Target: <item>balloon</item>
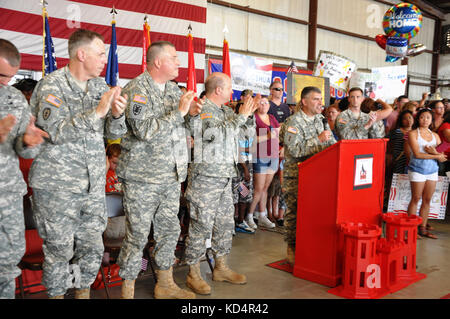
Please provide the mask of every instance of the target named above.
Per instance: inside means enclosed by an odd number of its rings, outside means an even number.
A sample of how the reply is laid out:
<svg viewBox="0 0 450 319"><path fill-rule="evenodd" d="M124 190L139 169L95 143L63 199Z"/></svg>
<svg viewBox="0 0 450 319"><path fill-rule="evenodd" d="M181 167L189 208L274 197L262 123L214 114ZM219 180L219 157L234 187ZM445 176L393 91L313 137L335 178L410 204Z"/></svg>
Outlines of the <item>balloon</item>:
<svg viewBox="0 0 450 319"><path fill-rule="evenodd" d="M408 40L404 38L400 37L388 37L386 45L386 51L387 55L395 57L405 57L407 53L408 47Z"/></svg>
<svg viewBox="0 0 450 319"><path fill-rule="evenodd" d="M394 62L398 60L400 58L398 57L386 56L386 60L384 61L389 62Z"/></svg>
<svg viewBox="0 0 450 319"><path fill-rule="evenodd" d="M413 44L408 45L407 56L411 57L416 56L422 53L426 50L426 46L422 45L424 44L415 43Z"/></svg>
<svg viewBox="0 0 450 319"><path fill-rule="evenodd" d="M383 24L384 31L388 37L402 37L408 39L413 38L419 31L422 25L422 21L423 17L421 11L414 5L407 3L401 3L391 7L389 10L387 10L383 18Z"/></svg>
<svg viewBox="0 0 450 319"><path fill-rule="evenodd" d="M385 35L380 34L375 37L376 44L377 43L384 51L386 47L387 36Z"/></svg>

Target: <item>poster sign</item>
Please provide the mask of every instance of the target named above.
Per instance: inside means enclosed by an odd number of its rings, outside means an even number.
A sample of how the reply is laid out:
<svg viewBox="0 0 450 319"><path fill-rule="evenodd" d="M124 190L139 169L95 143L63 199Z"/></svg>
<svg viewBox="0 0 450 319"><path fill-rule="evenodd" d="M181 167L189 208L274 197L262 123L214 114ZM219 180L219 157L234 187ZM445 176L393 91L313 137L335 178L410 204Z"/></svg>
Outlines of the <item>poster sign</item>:
<svg viewBox="0 0 450 319"><path fill-rule="evenodd" d="M398 96L405 94L407 77L407 68L406 64L401 66L396 66L373 68L372 73L374 81L374 91L375 95L374 99L380 98L388 103L392 103Z"/></svg>
<svg viewBox="0 0 450 319"><path fill-rule="evenodd" d="M319 56L316 62L313 73L314 76L324 77L328 77L330 82L330 86L347 92L349 82L353 72L356 71L356 63L349 59L345 57L331 52L325 51L320 51Z"/></svg>
<svg viewBox="0 0 450 319"><path fill-rule="evenodd" d="M363 189L372 187L373 179L373 157L372 153L367 155L355 155L354 183L353 188L355 190L359 189Z"/></svg>
<svg viewBox="0 0 450 319"><path fill-rule="evenodd" d="M323 106L329 106L330 94L330 86L328 78L306 75L302 74L288 73L287 76L287 104L296 104L300 101L301 93L302 89L308 86L313 86L317 87L322 91Z"/></svg>
<svg viewBox="0 0 450 319"><path fill-rule="evenodd" d="M406 174L393 174L393 177L390 192L388 206L388 212L406 212L411 198L411 194L409 176ZM445 219L445 214L447 201L449 178L446 176L439 176L438 182L436 184L436 189L430 203L430 207L429 218L443 220ZM419 201L416 214L419 215L419 210L421 205L421 201Z"/></svg>

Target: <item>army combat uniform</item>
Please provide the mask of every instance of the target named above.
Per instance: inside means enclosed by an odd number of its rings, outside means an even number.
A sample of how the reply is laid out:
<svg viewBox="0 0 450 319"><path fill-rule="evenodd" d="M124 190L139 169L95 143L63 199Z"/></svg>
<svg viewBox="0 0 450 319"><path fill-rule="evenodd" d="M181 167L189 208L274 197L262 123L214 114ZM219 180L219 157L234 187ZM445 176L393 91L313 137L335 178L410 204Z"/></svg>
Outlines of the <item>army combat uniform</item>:
<svg viewBox="0 0 450 319"><path fill-rule="evenodd" d="M24 218L23 211L23 197L27 192L26 184L24 181L22 173L19 168L19 162L18 155L24 158L31 158L35 156L39 150L39 145L29 149L23 146L23 136L30 120L31 114L29 106L25 98L22 93L13 87L9 86L2 86L0 89L0 120L10 114L14 115L17 121L15 125L9 133L6 141L0 144L0 247L0 298L5 298L14 299L15 293L15 278L22 272L17 266L25 252Z"/></svg>
<svg viewBox="0 0 450 319"><path fill-rule="evenodd" d="M361 111L359 115L356 116L350 109L348 109L339 114L336 120L336 130L338 135L340 139L354 139L383 138L385 135L385 130L384 125L382 121L377 121L368 129L363 128L370 119L369 114L368 114Z"/></svg>
<svg viewBox="0 0 450 319"><path fill-rule="evenodd" d="M298 163L302 162L336 142L332 134L328 141L322 143L317 137L326 129L330 130L327 124L324 128L323 119L323 115L319 114L309 118L301 109L298 112L288 118L282 126L280 133L280 141L284 146L285 161L283 173L283 187L287 190L285 192L287 208L284 219L284 223L286 231L285 238L286 244L295 246L296 233L297 207L298 179Z"/></svg>
<svg viewBox="0 0 450 319"><path fill-rule="evenodd" d="M185 179L187 174L188 152L184 119L178 108L181 92L177 85L172 82L167 82L162 90L146 71L125 85L123 93L128 95L128 102L126 112L127 124L129 128L128 132L122 139L122 150L117 169L117 176L123 181L124 205L126 216L126 235L121 250L118 261L121 277L128 280L134 280L140 271L142 254L153 222L154 237L156 244L154 252L156 265L161 270L168 270L175 262L175 250L180 232L180 225L177 215L179 211L181 184Z"/></svg>
<svg viewBox="0 0 450 319"><path fill-rule="evenodd" d="M43 248L45 256L43 268L43 283L47 288L49 297L62 295L72 286L75 278L75 287L84 289L90 287L98 272L103 254L102 234L106 226L107 215L105 205L106 158L104 143L104 136L113 139L120 137L126 132L125 118L113 119L110 111L104 118L99 118L95 112L103 94L109 90L103 78L94 78L87 81L86 91L82 90L66 66L48 75L41 80L34 92L30 102L36 118L36 125L48 133L50 137L42 146L40 153L33 162L30 172L30 185L33 189L33 200L34 218L40 235L44 242ZM68 266L71 259L73 266ZM74 275L69 274L72 268Z"/></svg>
<svg viewBox="0 0 450 319"><path fill-rule="evenodd" d="M205 253L205 240L212 236L211 245L215 257L228 255L231 250L234 225L234 211L232 193L232 178L237 176L238 150L238 137L241 130L250 129L255 130L254 119L237 114L228 106L219 107L206 98L201 114L191 118L189 124L195 142L194 147L194 160L191 164L186 196L190 209L190 224L185 255L187 264L192 265L197 264Z"/></svg>

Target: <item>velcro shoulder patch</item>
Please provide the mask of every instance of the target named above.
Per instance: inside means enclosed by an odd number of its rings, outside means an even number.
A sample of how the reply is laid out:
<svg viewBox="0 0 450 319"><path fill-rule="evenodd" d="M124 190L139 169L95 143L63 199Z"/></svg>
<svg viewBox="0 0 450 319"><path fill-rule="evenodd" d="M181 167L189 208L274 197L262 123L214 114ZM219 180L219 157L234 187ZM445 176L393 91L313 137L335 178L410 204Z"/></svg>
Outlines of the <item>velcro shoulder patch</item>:
<svg viewBox="0 0 450 319"><path fill-rule="evenodd" d="M201 117L202 121L203 119L212 118L212 113L202 113L200 117Z"/></svg>
<svg viewBox="0 0 450 319"><path fill-rule="evenodd" d="M133 98L133 102L136 102L142 104L147 104L147 97L142 95L136 94L135 94Z"/></svg>
<svg viewBox="0 0 450 319"><path fill-rule="evenodd" d="M45 101L49 103L58 108L61 106L62 102L62 100L51 94L49 94L46 99Z"/></svg>
<svg viewBox="0 0 450 319"><path fill-rule="evenodd" d="M292 126L289 126L287 130L289 133L296 134L298 133L298 129Z"/></svg>
<svg viewBox="0 0 450 319"><path fill-rule="evenodd" d="M344 125L347 124L347 121L341 118L339 119L339 123L344 124Z"/></svg>

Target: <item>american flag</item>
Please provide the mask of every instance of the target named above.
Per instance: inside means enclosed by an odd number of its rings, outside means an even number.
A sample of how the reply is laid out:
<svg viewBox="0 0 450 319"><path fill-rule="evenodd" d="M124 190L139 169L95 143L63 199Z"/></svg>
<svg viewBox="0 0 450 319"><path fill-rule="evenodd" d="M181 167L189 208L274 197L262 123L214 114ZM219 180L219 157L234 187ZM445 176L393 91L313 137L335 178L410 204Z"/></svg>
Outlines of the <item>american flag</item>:
<svg viewBox="0 0 450 319"><path fill-rule="evenodd" d="M295 61L291 61L291 63L286 73L294 73L298 72L298 70L294 62Z"/></svg>
<svg viewBox="0 0 450 319"><path fill-rule="evenodd" d="M244 198L248 196L250 192L248 188L241 182L240 181L238 188L238 190L240 193Z"/></svg>
<svg viewBox="0 0 450 319"><path fill-rule="evenodd" d="M118 13L116 17L117 47L119 63L119 71L121 79L131 79L141 74L143 21L146 15L151 29L150 33L152 42L163 40L171 41L175 46L181 63L177 81L185 83L187 78L188 66L188 43L186 35L190 23L194 36L194 54L197 80L199 84L204 82L206 31L207 0L166 0L162 1L146 0L135 1L131 0L48 0L47 11L52 32L56 58L59 69L68 63L67 43L70 35L76 28L85 28L98 32L104 37L107 55L111 41L111 8L114 6ZM0 38L5 38L14 43L21 53L22 59L21 69L41 71L43 46L42 33L43 28L42 9L40 1L20 0L1 0L0 5ZM105 77L106 67L101 76Z"/></svg>

